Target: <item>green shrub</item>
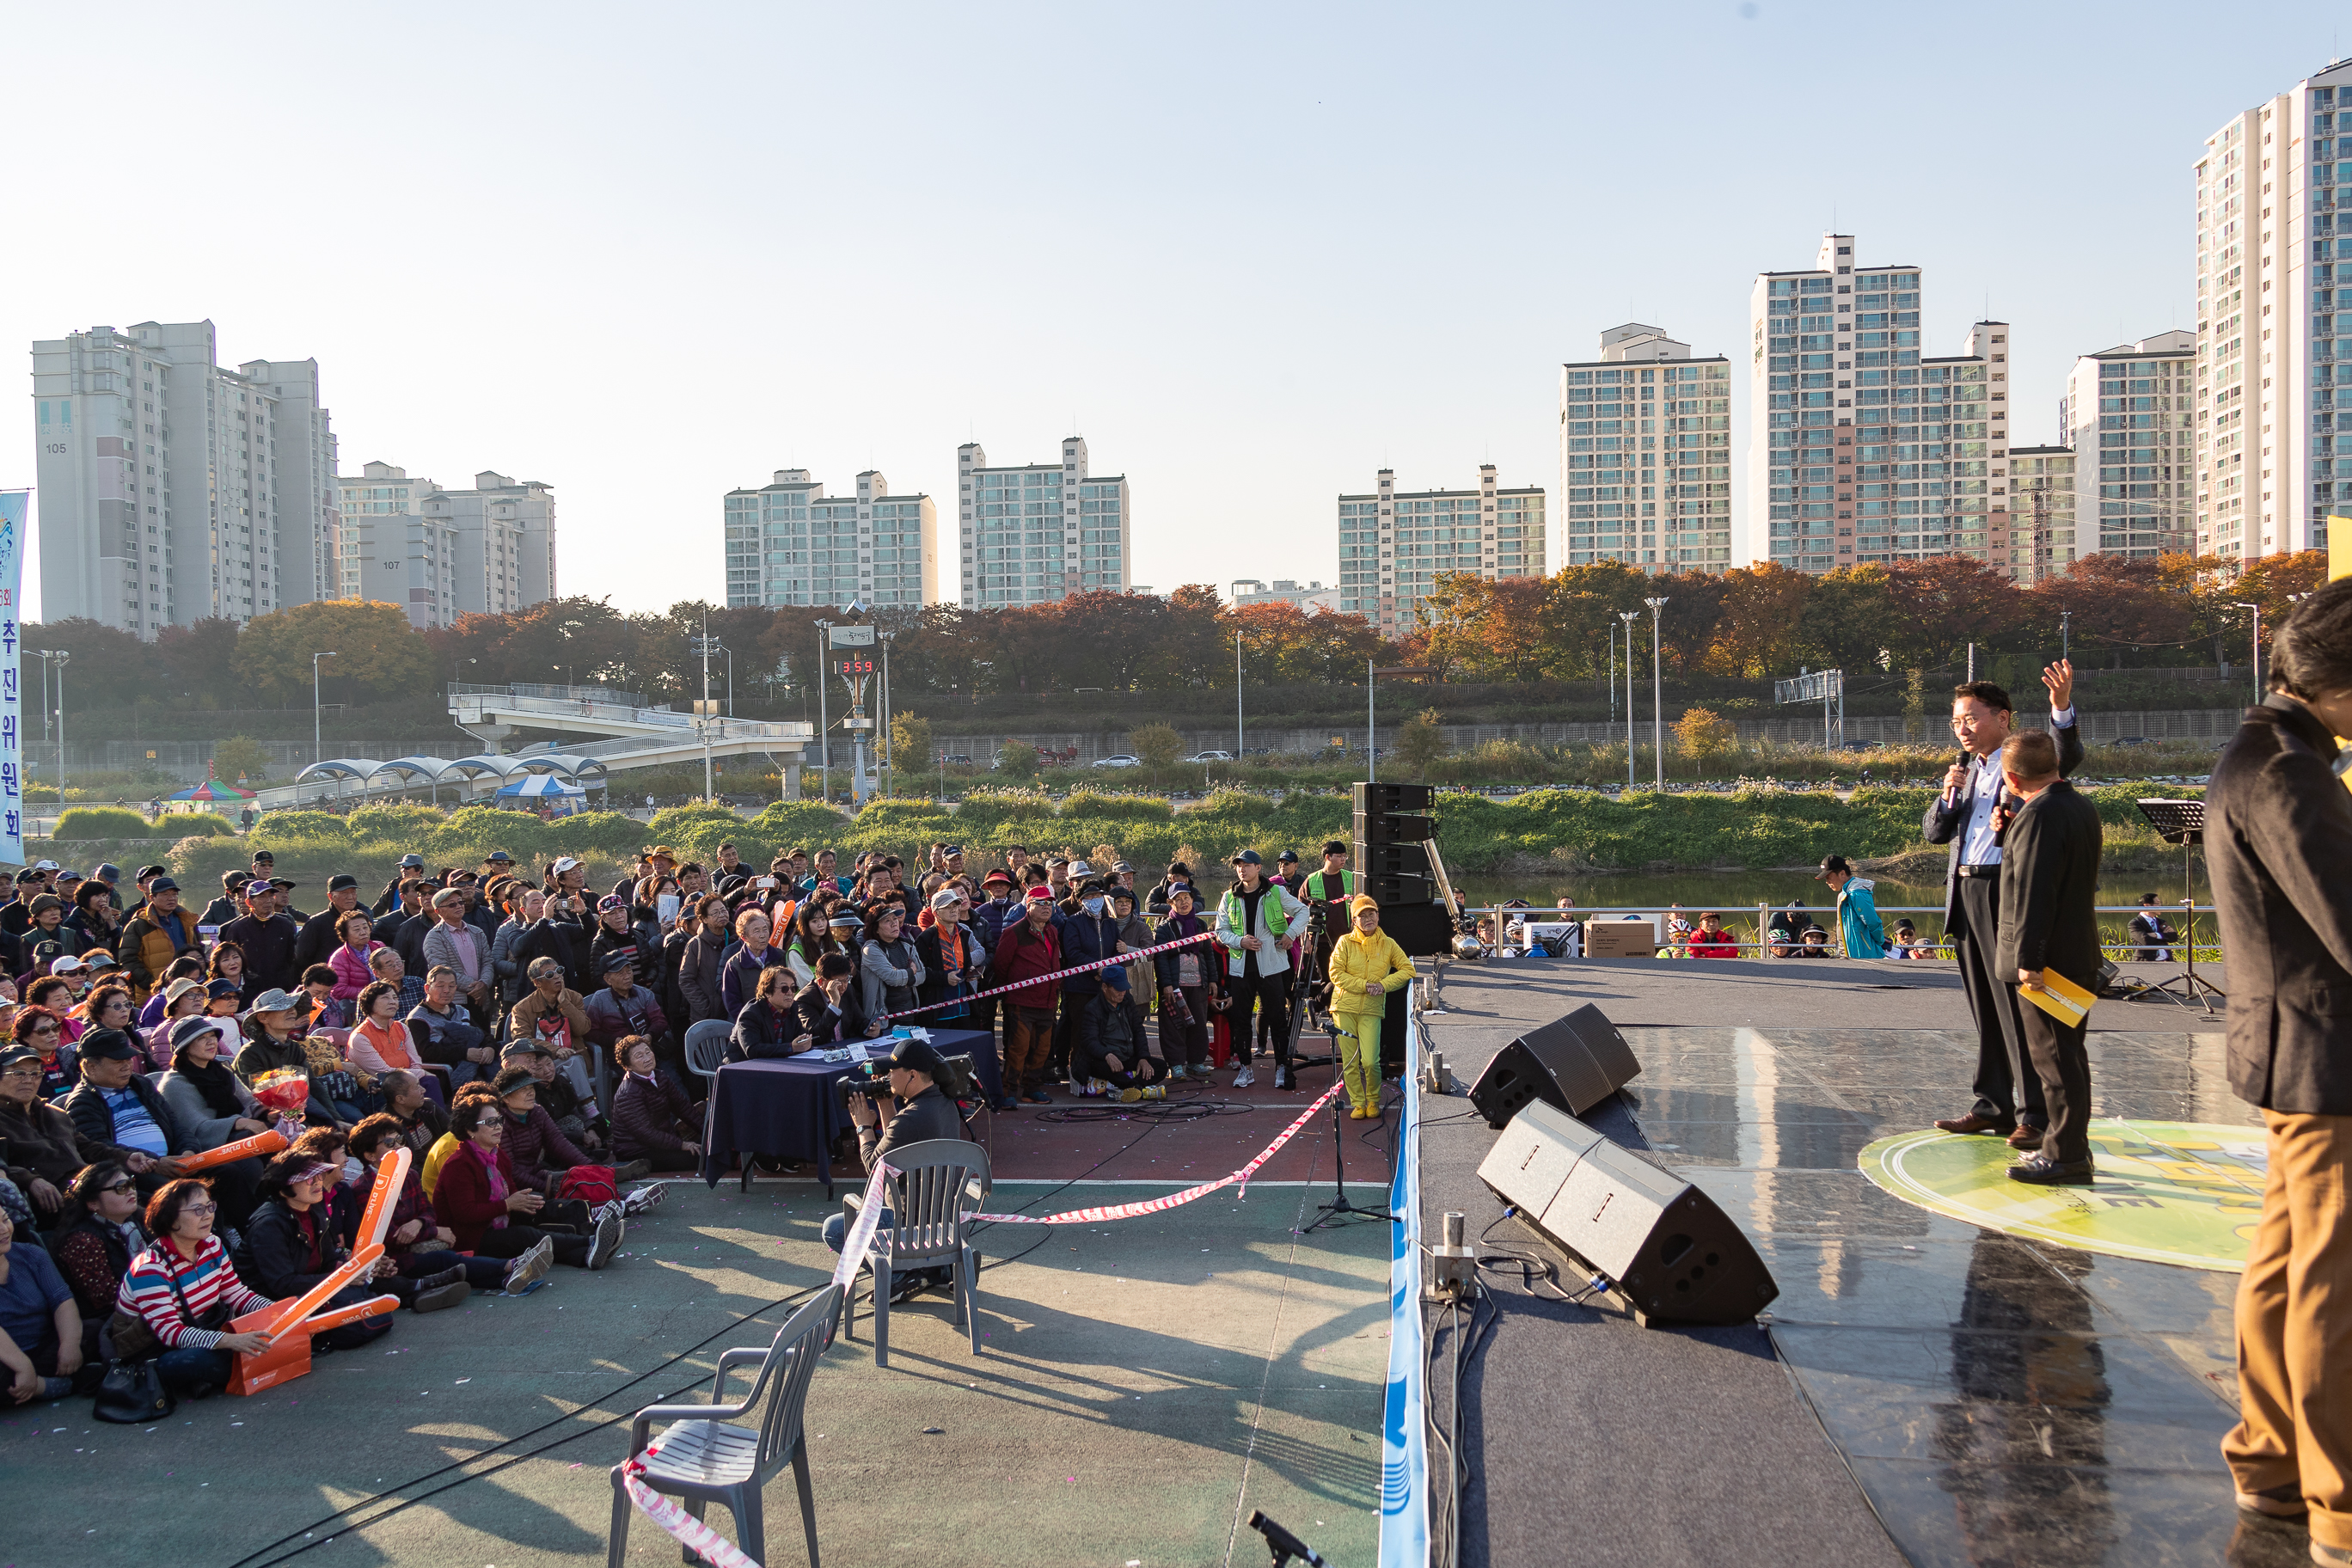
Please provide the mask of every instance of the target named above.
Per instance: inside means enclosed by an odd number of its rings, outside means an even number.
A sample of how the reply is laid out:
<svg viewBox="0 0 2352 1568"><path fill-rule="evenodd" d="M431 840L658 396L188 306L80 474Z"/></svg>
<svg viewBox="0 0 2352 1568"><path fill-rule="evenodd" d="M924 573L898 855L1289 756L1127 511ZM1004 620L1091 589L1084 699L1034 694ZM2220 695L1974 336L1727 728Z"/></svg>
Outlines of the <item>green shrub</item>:
<svg viewBox="0 0 2352 1568"><path fill-rule="evenodd" d="M355 840L377 838L423 838L438 830L447 819L446 813L425 805L394 803L359 808L345 818L350 837Z"/></svg>
<svg viewBox="0 0 2352 1568"><path fill-rule="evenodd" d="M782 848L805 847L814 855L816 849L833 841L849 826L848 820L839 810L817 801L771 802L746 826Z"/></svg>
<svg viewBox="0 0 2352 1568"><path fill-rule="evenodd" d="M332 813L320 811L285 810L265 813L256 829L257 847L276 847L271 841L279 838L339 839L347 841L350 836L346 819Z"/></svg>
<svg viewBox="0 0 2352 1568"><path fill-rule="evenodd" d="M1164 796L1117 794L1090 789L1075 790L1064 799L1056 815L1062 817L1146 822L1167 822L1173 819L1172 805Z"/></svg>
<svg viewBox="0 0 2352 1568"><path fill-rule="evenodd" d="M1043 791L1033 789L976 789L962 797L956 815L965 825L964 833L974 837L1004 837L996 831L1000 824L1015 818L1031 819L1049 818L1055 815L1054 802Z"/></svg>
<svg viewBox="0 0 2352 1568"><path fill-rule="evenodd" d="M53 836L61 839L80 840L147 837L160 835L156 829L137 811L114 806L73 806L61 813Z"/></svg>
<svg viewBox="0 0 2352 1568"><path fill-rule="evenodd" d="M224 817L210 812L168 814L158 819L152 832L153 836L176 839L192 837L212 837L236 835L236 827Z"/></svg>

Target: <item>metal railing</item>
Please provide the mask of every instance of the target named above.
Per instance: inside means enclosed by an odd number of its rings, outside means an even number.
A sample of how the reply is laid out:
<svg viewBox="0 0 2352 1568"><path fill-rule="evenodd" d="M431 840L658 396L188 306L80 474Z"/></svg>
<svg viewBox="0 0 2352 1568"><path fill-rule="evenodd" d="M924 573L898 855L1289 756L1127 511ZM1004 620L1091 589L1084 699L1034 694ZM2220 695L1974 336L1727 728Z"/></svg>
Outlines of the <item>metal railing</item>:
<svg viewBox="0 0 2352 1568"><path fill-rule="evenodd" d="M1499 934L1507 934L1509 924L1558 925L1622 917L1625 923L1651 923L1659 933L1658 952L1685 957L1690 946L1727 947L1780 957L1793 957L1802 945L1801 941L1772 941L1763 936L1776 910L1772 905L1738 906L1743 920L1753 912L1759 940L1695 942L1691 934L1667 934L1666 922L1672 914L1687 912L1651 906L1582 907L1568 910L1496 906L1465 909L1465 916L1497 920ZM2111 958L2134 953L2151 946L2179 951L2190 946L2189 932L2185 930L2169 943L2102 942L2102 951ZM1920 931L1918 945L1933 959L1953 959L1955 955L1940 929L1933 939ZM1929 915L1942 921L1944 906L1876 906L1878 915ZM2212 917L2217 906L2174 904L2157 906L2152 912L2168 915L2185 910L2200 917ZM2220 950L2218 922L2196 932L2196 948ZM2095 914L2137 915L2151 911L2148 906L2095 906ZM1828 951L1843 958L1843 932L1832 923L1821 926L1836 944ZM1888 962L1917 962L1894 952L1890 928ZM1790 950L1776 954L1772 948Z"/></svg>

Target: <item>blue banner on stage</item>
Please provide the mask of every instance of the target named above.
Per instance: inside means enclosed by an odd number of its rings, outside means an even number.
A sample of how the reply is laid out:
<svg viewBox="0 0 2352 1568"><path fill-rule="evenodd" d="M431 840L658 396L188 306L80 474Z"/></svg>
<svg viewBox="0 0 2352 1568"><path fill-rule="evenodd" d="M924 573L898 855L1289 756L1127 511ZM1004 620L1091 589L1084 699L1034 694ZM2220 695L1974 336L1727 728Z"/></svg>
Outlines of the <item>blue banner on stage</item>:
<svg viewBox="0 0 2352 1568"><path fill-rule="evenodd" d="M28 491L0 491L0 862L22 866L25 862L19 606Z"/></svg>
<svg viewBox="0 0 2352 1568"><path fill-rule="evenodd" d="M1379 1568L1427 1568L1429 1560L1425 1327L1420 1297L1422 1284L1419 1161L1420 1118L1418 1080L1423 1052L1422 1022L1416 1011L1409 1019L1398 1150L1389 1208L1402 1222L1391 1225L1391 1335L1383 1423Z"/></svg>

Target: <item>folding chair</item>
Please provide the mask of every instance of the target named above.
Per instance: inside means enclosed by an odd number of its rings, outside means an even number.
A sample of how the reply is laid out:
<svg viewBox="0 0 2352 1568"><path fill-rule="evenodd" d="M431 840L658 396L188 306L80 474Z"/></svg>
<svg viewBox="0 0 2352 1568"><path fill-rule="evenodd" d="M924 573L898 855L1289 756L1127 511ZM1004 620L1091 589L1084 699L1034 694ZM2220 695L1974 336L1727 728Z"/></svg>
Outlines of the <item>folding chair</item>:
<svg viewBox="0 0 2352 1568"><path fill-rule="evenodd" d="M761 1489L789 1461L794 1469L809 1564L819 1568L819 1552L803 1425L804 1405L817 1359L826 1347L842 1290L830 1283L793 1314L764 1352L755 1347L730 1349L719 1357L709 1405L659 1405L638 1411L632 1423L629 1458L644 1460L643 1483L656 1491L678 1498L689 1515L700 1521L711 1500L730 1509L739 1546L753 1561L767 1563ZM633 1505L624 1485L625 1465L611 1469L614 1501L608 1548L608 1568L623 1568ZM749 1393L736 1405L722 1404L729 1368L750 1362L759 1363L758 1376ZM649 1426L656 1420L668 1422L653 1452L647 1453ZM729 1424L761 1404L755 1428ZM688 1564L702 1561L690 1550L683 1554Z"/></svg>
<svg viewBox="0 0 2352 1568"><path fill-rule="evenodd" d="M688 1068L693 1073L707 1079L714 1079L719 1068L726 1060L726 1047L731 1037L731 1026L725 1019L704 1019L690 1026L686 1033L684 1046Z"/></svg>
<svg viewBox="0 0 2352 1568"><path fill-rule="evenodd" d="M981 1353L975 1287L982 1257L965 1235L969 1215L982 1209L993 1188L989 1154L980 1144L959 1139L925 1141L891 1152L887 1161L900 1175L887 1185L893 1215L889 1227L877 1229L858 1268L872 1274L876 1366L887 1366L890 1292L894 1273L947 1264L954 1273L953 1304L958 1320L967 1327L971 1353ZM845 1289L841 1300L843 1338L854 1339L854 1293ZM844 1217L854 1226L863 1204L863 1193L845 1196Z"/></svg>

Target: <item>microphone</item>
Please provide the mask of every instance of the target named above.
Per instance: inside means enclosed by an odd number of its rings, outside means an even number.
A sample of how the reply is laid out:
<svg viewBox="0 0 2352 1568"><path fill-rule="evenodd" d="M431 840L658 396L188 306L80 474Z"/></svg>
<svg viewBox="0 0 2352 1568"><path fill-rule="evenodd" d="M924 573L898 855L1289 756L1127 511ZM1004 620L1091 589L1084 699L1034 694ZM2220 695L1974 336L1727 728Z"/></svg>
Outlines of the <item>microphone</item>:
<svg viewBox="0 0 2352 1568"><path fill-rule="evenodd" d="M1963 747L1958 753L1954 765L1965 771L1969 768L1971 759L1970 753ZM1958 786L1947 788L1945 795L1947 805L1957 799Z"/></svg>
<svg viewBox="0 0 2352 1568"><path fill-rule="evenodd" d="M1263 1535L1272 1553L1276 1568L1280 1568L1293 1558L1300 1559L1314 1568L1328 1568L1323 1558L1285 1528L1260 1510L1254 1510L1247 1521L1249 1526Z"/></svg>

